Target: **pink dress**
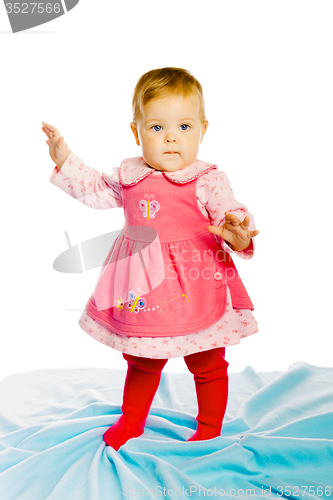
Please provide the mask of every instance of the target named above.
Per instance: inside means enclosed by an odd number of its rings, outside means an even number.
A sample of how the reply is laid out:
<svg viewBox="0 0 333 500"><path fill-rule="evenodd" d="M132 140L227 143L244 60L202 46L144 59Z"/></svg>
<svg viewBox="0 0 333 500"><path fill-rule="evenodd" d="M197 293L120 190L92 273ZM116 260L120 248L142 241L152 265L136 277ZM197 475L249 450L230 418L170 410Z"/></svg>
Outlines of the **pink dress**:
<svg viewBox="0 0 333 500"><path fill-rule="evenodd" d="M223 224L225 211L236 213L241 218L249 214L251 221L250 229L254 229L254 222L246 207L235 200L229 183L224 173L218 171L216 166L198 160L183 170L171 173L156 171L147 166L142 158L129 159L123 162L120 168L115 168L112 175L100 174L94 169L88 167L72 152L59 173L56 167L51 176L50 181L72 196L91 208L104 209L125 206L126 227L141 225L140 220L146 222L151 217L146 230L155 225L163 239L163 234L167 236L165 247L171 248L170 242L177 241L177 227L179 232L178 237L182 236L187 227L185 222L181 228L182 221L179 215L183 210L185 219L190 222L188 234L203 234L195 241L203 240L203 248L207 248L206 239L214 241L213 236L205 228L210 223L215 226ZM212 291L203 295L200 302L203 309L211 301L217 313L210 317L196 307L185 322L179 319L179 314L175 312L176 322L180 330L173 335L175 328L168 328L166 324L158 326L153 318L163 318L162 311L149 308L149 297L163 299L163 285L169 291L176 287L178 282L165 279L162 285L149 291L145 296L148 300L147 307L143 304L140 314L131 314L134 309L116 310L114 299L108 310L106 306L97 308L94 299L84 312L79 323L82 328L95 339L113 348L132 355L154 358L180 357L200 351L239 343L240 339L258 332L257 324L250 309L252 305L250 300L239 300L241 280L227 281L223 285L213 280L207 289ZM156 225L156 220L162 221L167 209L173 208L170 199L178 210L170 213L178 220L174 230L170 231L167 225ZM153 187L153 190L163 202L164 210L153 220L159 208L158 201L149 202L150 193L146 201L141 199L138 210L137 201L142 198L147 186ZM209 299L215 289L218 294L224 289L226 304L219 312L215 305L215 299ZM190 289L195 304L199 304L197 295L198 281L188 280L186 284ZM107 272L106 265L101 272L101 301L105 296L105 290L110 290L109 282L104 279L106 286L102 282ZM216 242L223 248L222 253L229 259L228 255L233 250L223 241L215 235ZM163 319L172 325L172 310L177 311L175 302ZM252 244L245 252L237 252L242 258L249 259L253 254ZM105 320L105 311L112 311L109 320ZM178 306L186 315L189 308ZM115 286L119 288L120 279L114 279ZM136 202L131 204L135 192L138 198ZM215 280L221 279L219 273L214 273ZM128 325L132 317L134 322L132 329ZM205 275L200 288L207 284ZM163 241L154 248L164 248ZM238 302L245 309L235 309ZM203 328L196 331L195 324ZM152 255L156 262L156 250ZM115 265L124 262L117 259ZM171 239L175 231L175 240ZM150 336L152 329L156 333ZM122 318L126 319L123 327ZM163 233L162 226L167 228ZM141 303L147 304L144 298ZM158 276L157 272L150 276ZM216 322L213 317L219 318Z"/></svg>

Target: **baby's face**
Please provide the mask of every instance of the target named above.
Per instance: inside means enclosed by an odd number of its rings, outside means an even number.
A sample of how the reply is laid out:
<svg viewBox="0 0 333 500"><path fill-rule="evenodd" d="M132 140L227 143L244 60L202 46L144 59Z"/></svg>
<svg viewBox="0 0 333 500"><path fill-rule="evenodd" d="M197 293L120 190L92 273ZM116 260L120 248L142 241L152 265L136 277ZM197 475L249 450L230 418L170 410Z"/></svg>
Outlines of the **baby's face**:
<svg viewBox="0 0 333 500"><path fill-rule="evenodd" d="M208 126L208 122L202 123L200 116L200 102L198 96L192 95L186 98L179 96L172 96L160 99L155 99L150 101L144 106L142 116L137 123L131 122L131 128L137 144L141 145L143 158L149 166L157 170L161 170L169 172L180 170L190 165L196 160L200 144Z"/></svg>

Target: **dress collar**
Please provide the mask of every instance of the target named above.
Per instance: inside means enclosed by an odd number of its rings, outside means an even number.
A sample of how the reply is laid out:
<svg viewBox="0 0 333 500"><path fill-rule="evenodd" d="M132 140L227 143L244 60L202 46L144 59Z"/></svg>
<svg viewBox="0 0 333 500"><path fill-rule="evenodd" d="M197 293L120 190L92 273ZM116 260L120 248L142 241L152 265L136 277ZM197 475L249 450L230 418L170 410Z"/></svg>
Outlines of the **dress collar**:
<svg viewBox="0 0 333 500"><path fill-rule="evenodd" d="M143 157L134 157L122 161L119 170L119 178L121 185L126 186L134 185L146 177L154 173L159 172L148 166ZM192 181L214 168L217 168L217 165L208 163L197 159L196 161L189 166L183 169L173 172L160 171L164 176L171 181L178 184L184 184Z"/></svg>

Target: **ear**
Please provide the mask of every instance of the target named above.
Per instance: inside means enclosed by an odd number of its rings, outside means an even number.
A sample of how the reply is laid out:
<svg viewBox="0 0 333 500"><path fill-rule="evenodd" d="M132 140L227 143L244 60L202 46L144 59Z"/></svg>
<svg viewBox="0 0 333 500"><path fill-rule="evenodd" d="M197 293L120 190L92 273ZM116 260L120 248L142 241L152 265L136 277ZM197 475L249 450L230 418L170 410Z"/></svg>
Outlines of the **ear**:
<svg viewBox="0 0 333 500"><path fill-rule="evenodd" d="M138 132L137 125L135 122L131 122L130 126L136 142L136 144L140 146L139 136Z"/></svg>
<svg viewBox="0 0 333 500"><path fill-rule="evenodd" d="M203 139L204 136L208 127L209 123L208 121L204 121L202 125L202 131L201 135L200 144L202 143Z"/></svg>

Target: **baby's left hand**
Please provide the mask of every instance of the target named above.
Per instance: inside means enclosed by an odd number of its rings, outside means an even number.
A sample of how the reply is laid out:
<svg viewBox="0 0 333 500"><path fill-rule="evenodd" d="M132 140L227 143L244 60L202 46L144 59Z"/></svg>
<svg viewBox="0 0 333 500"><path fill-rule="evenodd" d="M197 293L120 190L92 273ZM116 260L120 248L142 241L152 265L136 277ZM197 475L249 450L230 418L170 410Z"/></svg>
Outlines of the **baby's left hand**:
<svg viewBox="0 0 333 500"><path fill-rule="evenodd" d="M225 212L225 223L221 226L217 226L219 227L209 225L207 228L208 231L219 236L226 241L231 245L233 250L237 251L241 251L246 249L251 243L251 239L259 233L259 230L250 231L248 230L250 223L250 219L247 215L242 222L235 214L228 213L230 212Z"/></svg>

